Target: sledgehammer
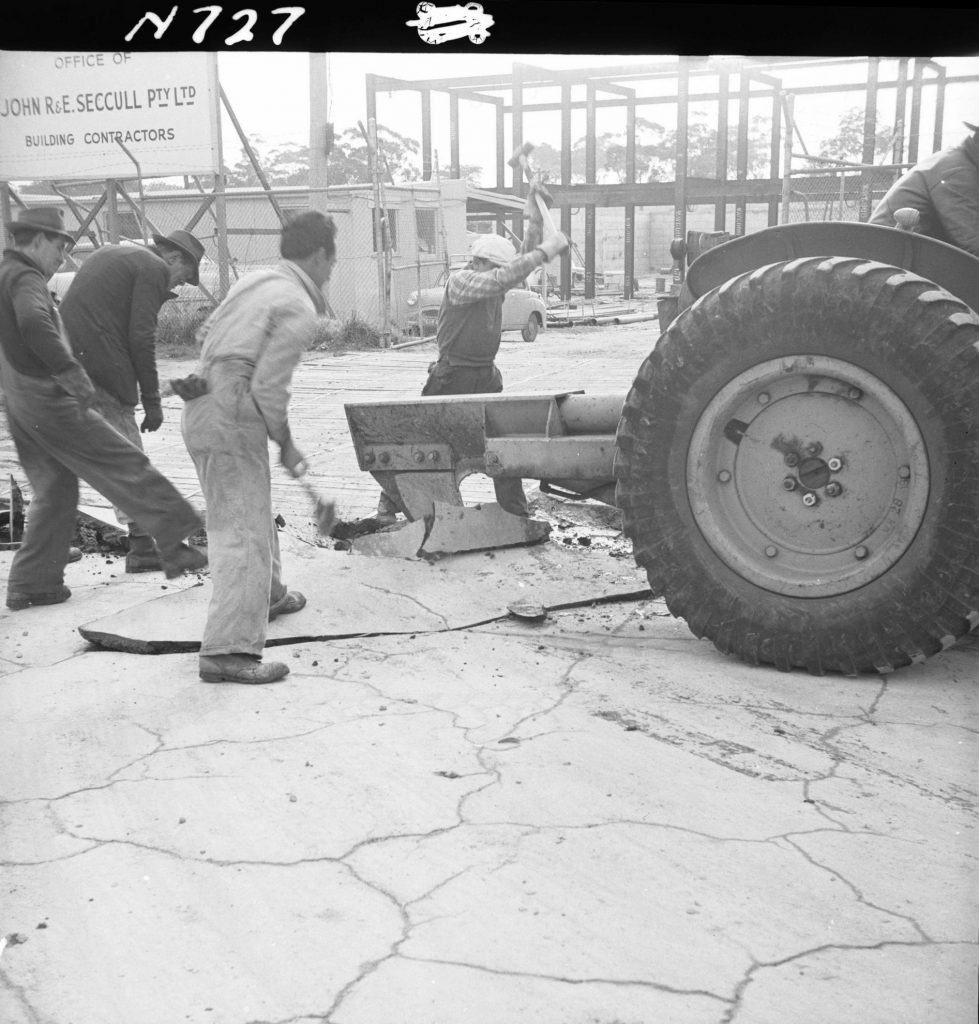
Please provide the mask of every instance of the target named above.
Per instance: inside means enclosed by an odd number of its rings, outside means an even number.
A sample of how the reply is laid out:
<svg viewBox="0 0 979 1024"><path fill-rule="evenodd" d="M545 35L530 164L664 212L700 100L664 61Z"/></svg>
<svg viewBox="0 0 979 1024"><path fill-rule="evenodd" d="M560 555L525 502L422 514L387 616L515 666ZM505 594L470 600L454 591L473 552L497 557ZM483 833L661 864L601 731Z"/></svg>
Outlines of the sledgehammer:
<svg viewBox="0 0 979 1024"><path fill-rule="evenodd" d="M321 496L303 475L303 474L295 476L314 504L314 515L319 535L325 537L330 536L331 531L337 520L335 503Z"/></svg>
<svg viewBox="0 0 979 1024"><path fill-rule="evenodd" d="M519 166L523 169L530 184L537 183L537 176L529 165L528 157L534 148L534 144L525 142L517 149L507 163L515 169ZM534 196L541 214L543 222L549 234L557 231L549 210L539 193L535 192Z"/></svg>

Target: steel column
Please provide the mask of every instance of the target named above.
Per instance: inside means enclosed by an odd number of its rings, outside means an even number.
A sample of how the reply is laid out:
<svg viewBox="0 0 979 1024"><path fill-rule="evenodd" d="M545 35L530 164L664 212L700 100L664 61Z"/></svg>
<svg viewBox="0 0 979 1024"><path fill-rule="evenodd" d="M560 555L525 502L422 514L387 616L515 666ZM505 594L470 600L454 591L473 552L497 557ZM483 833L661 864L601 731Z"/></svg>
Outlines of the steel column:
<svg viewBox="0 0 979 1024"><path fill-rule="evenodd" d="M452 177L457 179L461 177L460 164L459 119L459 101L458 96L455 92L449 94L450 136L450 172Z"/></svg>
<svg viewBox="0 0 979 1024"><path fill-rule="evenodd" d="M628 300L633 297L633 283L635 275L634 245L635 241L635 205L627 203L624 210L623 289L623 297ZM626 112L626 182L633 185L636 180L636 113L635 98L634 94L629 97Z"/></svg>
<svg viewBox="0 0 979 1024"><path fill-rule="evenodd" d="M571 103L572 87L570 82L563 82L561 88L561 183L565 188L571 184ZM566 254L561 260L560 283L560 293L562 300L566 301L570 299L572 288L572 270L570 254ZM561 231L570 241L572 232L572 211L570 205L561 204Z"/></svg>
<svg viewBox="0 0 979 1024"><path fill-rule="evenodd" d="M739 184L747 181L747 155L750 99L750 78L748 72L742 70L740 78L739 118L737 140L737 180ZM740 236L745 235L746 225L746 204L744 198L738 198L735 203L735 235Z"/></svg>
<svg viewBox="0 0 979 1024"><path fill-rule="evenodd" d="M773 95L772 116L771 160L770 175L773 185L773 190L780 178L779 167L781 144L782 90L778 87ZM768 203L768 226L776 226L779 221L779 200L774 194Z"/></svg>
<svg viewBox="0 0 979 1024"><path fill-rule="evenodd" d="M937 65L933 65L936 71L936 90L935 121L933 139L933 151L937 152L942 148L946 74L945 69Z"/></svg>
<svg viewBox="0 0 979 1024"><path fill-rule="evenodd" d="M420 89L422 105L422 181L432 181L432 94L430 89Z"/></svg>
<svg viewBox="0 0 979 1024"><path fill-rule="evenodd" d="M685 244L686 238L686 182L688 167L688 141L689 69L687 59L680 56L677 98L677 121L675 151L674 212L674 238ZM678 294L685 276L685 258L681 257L674 260L673 271L673 293Z"/></svg>
<svg viewBox="0 0 979 1024"><path fill-rule="evenodd" d="M729 73L725 71L720 74L718 92L718 112L716 142L717 146L716 163L716 177L718 181L727 181L729 101ZM714 230L719 231L725 230L726 220L726 201L722 199L715 201Z"/></svg>
<svg viewBox="0 0 979 1024"><path fill-rule="evenodd" d="M596 206L590 202L585 209L585 272L584 297L593 299L595 294L595 252L596 230ZM587 95L586 116L586 182L592 185L596 184L595 90L593 83L588 83L586 91Z"/></svg>
<svg viewBox="0 0 979 1024"><path fill-rule="evenodd" d="M923 60L915 58L913 78L909 138L908 145L908 162L914 164L918 159L923 69Z"/></svg>
<svg viewBox="0 0 979 1024"><path fill-rule="evenodd" d="M863 133L862 163L871 166L874 162L876 144L877 100L880 58L874 57L869 60ZM871 192L872 186L872 174L864 169L860 174L861 184L860 200L858 216L861 222L868 220L871 214L872 200Z"/></svg>

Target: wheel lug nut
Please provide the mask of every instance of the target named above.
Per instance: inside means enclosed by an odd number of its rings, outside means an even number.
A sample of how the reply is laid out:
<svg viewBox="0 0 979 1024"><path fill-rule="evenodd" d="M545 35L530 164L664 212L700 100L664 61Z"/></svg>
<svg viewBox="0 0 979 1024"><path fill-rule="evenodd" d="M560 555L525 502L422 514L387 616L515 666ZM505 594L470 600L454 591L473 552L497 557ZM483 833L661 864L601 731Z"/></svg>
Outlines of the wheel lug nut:
<svg viewBox="0 0 979 1024"><path fill-rule="evenodd" d="M838 472L842 467L842 460L838 457L832 457L827 460L827 466L831 472Z"/></svg>
<svg viewBox="0 0 979 1024"><path fill-rule="evenodd" d="M777 547L770 545L765 548L765 555L769 558L773 558L777 556L778 552Z"/></svg>
<svg viewBox="0 0 979 1024"><path fill-rule="evenodd" d="M898 474L901 479L907 479L910 477L911 473L910 467L906 465L902 465L899 469Z"/></svg>
<svg viewBox="0 0 979 1024"><path fill-rule="evenodd" d="M869 552L868 548L862 545L857 547L854 551L855 557L859 560L863 560L868 556Z"/></svg>
<svg viewBox="0 0 979 1024"><path fill-rule="evenodd" d="M798 485L797 481L793 476L788 476L783 479L783 488L787 491L794 491Z"/></svg>
<svg viewBox="0 0 979 1024"><path fill-rule="evenodd" d="M840 495L843 489L840 483L836 481L830 481L825 488L825 492L828 497L835 497Z"/></svg>
<svg viewBox="0 0 979 1024"><path fill-rule="evenodd" d="M757 396L758 403L762 405L767 405L770 400L770 394L763 392Z"/></svg>
<svg viewBox="0 0 979 1024"><path fill-rule="evenodd" d="M806 492L802 497L803 504L808 507L814 507L818 502L818 496L813 492Z"/></svg>
<svg viewBox="0 0 979 1024"><path fill-rule="evenodd" d="M717 479L722 483L728 483L731 479L731 473L726 470L721 470L717 475Z"/></svg>
<svg viewBox="0 0 979 1024"><path fill-rule="evenodd" d="M849 398L852 400L858 400L862 398L863 394L862 390L856 387L852 387L848 389L847 396Z"/></svg>
<svg viewBox="0 0 979 1024"><path fill-rule="evenodd" d="M785 464L792 468L799 464L799 456L794 452L787 452L784 457Z"/></svg>
<svg viewBox="0 0 979 1024"><path fill-rule="evenodd" d="M814 442L809 444L808 443L806 450L808 455L813 456L818 456L822 450L822 444L818 442Z"/></svg>

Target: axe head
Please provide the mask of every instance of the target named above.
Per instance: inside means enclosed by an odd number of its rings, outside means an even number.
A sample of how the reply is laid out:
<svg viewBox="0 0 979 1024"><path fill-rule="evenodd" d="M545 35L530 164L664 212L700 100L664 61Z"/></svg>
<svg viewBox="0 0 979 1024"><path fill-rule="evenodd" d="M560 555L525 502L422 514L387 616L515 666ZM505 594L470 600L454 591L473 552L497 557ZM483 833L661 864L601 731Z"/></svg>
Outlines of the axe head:
<svg viewBox="0 0 979 1024"><path fill-rule="evenodd" d="M515 168L525 163L527 158L535 147L533 143L525 142L515 150L512 156L508 161L508 165Z"/></svg>

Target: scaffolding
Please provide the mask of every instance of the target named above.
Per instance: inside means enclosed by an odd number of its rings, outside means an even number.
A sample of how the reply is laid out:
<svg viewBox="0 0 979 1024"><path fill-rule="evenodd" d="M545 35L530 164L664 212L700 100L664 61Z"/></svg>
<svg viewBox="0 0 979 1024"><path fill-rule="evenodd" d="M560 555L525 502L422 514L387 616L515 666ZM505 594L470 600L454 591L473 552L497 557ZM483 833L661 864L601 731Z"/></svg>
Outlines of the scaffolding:
<svg viewBox="0 0 979 1024"><path fill-rule="evenodd" d="M899 58L893 80L880 80L881 58L682 58L664 63L562 70L515 62L510 73L412 81L369 73L366 84L368 116L377 119L378 94L412 90L420 95L422 179L432 178L432 96L447 96L451 176L460 178L460 101L489 105L495 113L495 189L470 199L470 215L495 218L501 230L508 219L512 231L519 234L520 218L512 199L523 200L528 188L518 173L507 182L507 160L523 143L526 116L548 111L560 116L561 181L547 183L560 214L560 228L570 239L573 208L584 210L584 297L594 298L596 291L596 210L605 206L623 210L622 297L631 299L635 285L635 236L637 207L673 207L673 237L685 239L689 205L714 205L714 231L745 234L748 206L767 208L767 226L778 224L780 216L807 216L810 199L824 196L831 175L825 166L793 170L793 133L791 107L796 96L853 91L863 96L863 160L854 167L836 166L833 194L841 204L854 204L855 216L865 221L874 201L904 167L917 161L922 144L922 107L927 94L933 106L932 150L940 149L947 77L945 68L931 58ZM637 112L653 106L675 106L676 140L673 181L637 181L636 140ZM624 112L625 170L623 182L604 184L597 181L597 111L614 107ZM713 178L689 175L689 114L691 103L716 103L716 158ZM770 131L767 176L749 177L750 106L761 102L770 106ZM847 65L866 65L862 82L785 88L783 75L808 68L825 70ZM893 149L889 165L874 165L879 96L882 89L895 90ZM571 182L572 111L585 112L585 182ZM564 300L572 294L572 261L566 256L561 261L559 291ZM674 291L683 280L683 260L676 260L672 269ZM558 90L560 99L530 101L541 90ZM979 81L979 76L959 76L954 82ZM737 110L737 124L729 124L731 105ZM660 87L655 95L642 94L651 85Z"/></svg>

